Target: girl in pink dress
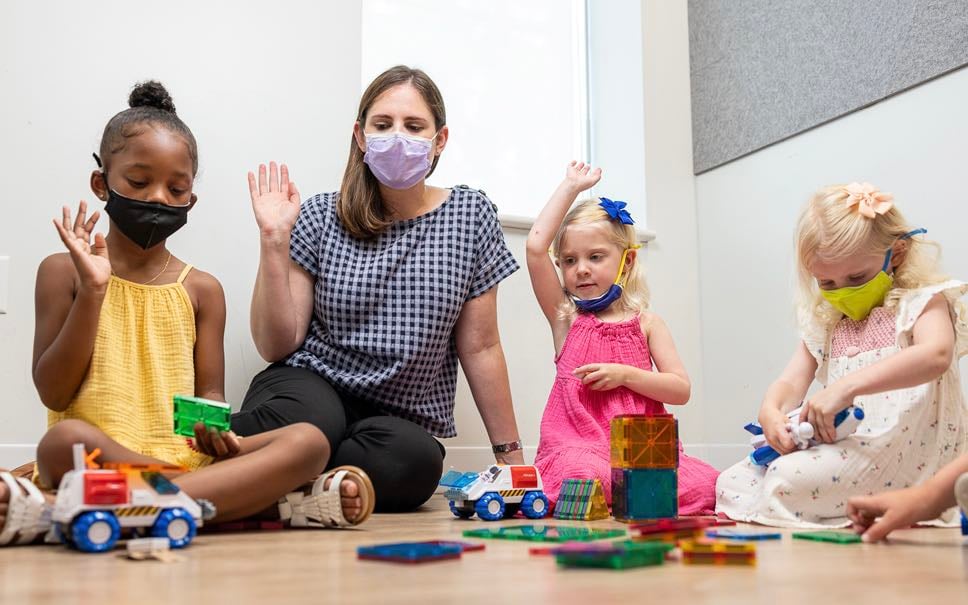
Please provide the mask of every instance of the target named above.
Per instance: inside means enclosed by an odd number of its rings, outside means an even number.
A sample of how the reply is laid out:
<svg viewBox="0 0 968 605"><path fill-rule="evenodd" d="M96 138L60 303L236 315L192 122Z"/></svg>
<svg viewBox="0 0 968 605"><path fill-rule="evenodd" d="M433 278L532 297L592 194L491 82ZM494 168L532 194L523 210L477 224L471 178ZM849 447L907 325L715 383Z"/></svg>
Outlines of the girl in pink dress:
<svg viewBox="0 0 968 605"><path fill-rule="evenodd" d="M620 414L665 414L664 403L683 406L690 397L690 383L668 328L657 315L648 310L649 292L636 262L636 234L624 203L602 198L585 200L567 212L579 193L592 187L601 179L601 170L573 160L567 168L566 176L534 223L527 241L527 264L536 298L550 325L555 345L557 374L541 423L541 434L535 463L541 474L546 494L554 502L564 478L601 479L607 500L611 501L610 420ZM714 489L718 472L701 460L684 455L680 448L679 485L679 514L711 513L715 505Z"/></svg>

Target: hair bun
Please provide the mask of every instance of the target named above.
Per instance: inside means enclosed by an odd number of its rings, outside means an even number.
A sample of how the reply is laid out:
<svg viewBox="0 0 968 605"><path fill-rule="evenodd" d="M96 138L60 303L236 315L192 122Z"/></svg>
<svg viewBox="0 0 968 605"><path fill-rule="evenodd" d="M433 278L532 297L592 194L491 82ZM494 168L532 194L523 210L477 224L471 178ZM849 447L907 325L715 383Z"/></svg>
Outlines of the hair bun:
<svg viewBox="0 0 968 605"><path fill-rule="evenodd" d="M151 80L139 83L134 87L129 97L129 106L132 108L145 106L152 107L175 114L176 114L175 106L170 95L163 85L159 82Z"/></svg>

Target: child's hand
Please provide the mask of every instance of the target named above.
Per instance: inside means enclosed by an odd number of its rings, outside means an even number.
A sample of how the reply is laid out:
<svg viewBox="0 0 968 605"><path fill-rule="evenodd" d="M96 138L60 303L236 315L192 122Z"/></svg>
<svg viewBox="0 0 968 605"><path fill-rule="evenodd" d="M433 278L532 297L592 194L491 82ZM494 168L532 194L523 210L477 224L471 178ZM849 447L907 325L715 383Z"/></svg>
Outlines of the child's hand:
<svg viewBox="0 0 968 605"><path fill-rule="evenodd" d="M924 483L910 488L867 496L852 497L848 500L847 509L848 518L852 521L854 530L861 534L865 542L875 542L884 538L894 529L910 527L917 522L934 519L944 511L945 507L940 501L939 495L932 492Z"/></svg>
<svg viewBox="0 0 968 605"><path fill-rule="evenodd" d="M257 184L255 175L251 172L247 174L252 205L257 223L263 236L274 238L284 237L286 243L299 215L301 199L294 182L290 182L287 165L283 164L277 169L276 162L270 162L268 179L265 165L260 164Z"/></svg>
<svg viewBox="0 0 968 605"><path fill-rule="evenodd" d="M77 216L72 224L70 207L64 205L62 221L53 220L59 235L69 252L81 283L81 288L93 291L104 292L112 272L105 239L101 233L95 234L92 247L91 235L100 215L97 210L86 220L87 205L85 201L80 201Z"/></svg>
<svg viewBox="0 0 968 605"><path fill-rule="evenodd" d="M217 459L231 458L239 454L241 447L239 438L233 431L219 431L213 427L206 427L204 423L198 421L194 426L195 438L188 441L191 448L199 452L213 457Z"/></svg>
<svg viewBox="0 0 968 605"><path fill-rule="evenodd" d="M571 161L567 167L565 181L576 194L589 189L599 182L603 173L600 168L596 168L592 169L590 165L574 161Z"/></svg>
<svg viewBox="0 0 968 605"><path fill-rule="evenodd" d="M800 417L800 422L809 422L815 427L815 438L819 441L825 443L833 443L836 439L836 428L834 424L834 418L837 413L853 404L853 399L842 382L838 381L818 392L805 402Z"/></svg>
<svg viewBox="0 0 968 605"><path fill-rule="evenodd" d="M768 444L776 451L782 455L789 454L797 449L796 445L791 436L788 429L789 420L788 416L775 407L765 407L761 412L758 419Z"/></svg>
<svg viewBox="0 0 968 605"><path fill-rule="evenodd" d="M628 373L628 366L621 364L605 363L607 364L587 364L579 367L573 370L573 374L579 377L584 385L593 390L600 391L604 391L611 390L626 384Z"/></svg>

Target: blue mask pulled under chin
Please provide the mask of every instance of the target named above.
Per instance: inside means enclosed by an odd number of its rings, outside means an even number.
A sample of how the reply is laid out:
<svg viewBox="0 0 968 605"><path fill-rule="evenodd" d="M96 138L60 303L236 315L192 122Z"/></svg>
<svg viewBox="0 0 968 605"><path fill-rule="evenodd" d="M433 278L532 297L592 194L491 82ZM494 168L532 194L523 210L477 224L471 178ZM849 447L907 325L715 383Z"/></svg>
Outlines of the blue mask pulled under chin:
<svg viewBox="0 0 968 605"><path fill-rule="evenodd" d="M588 299L581 299L572 295L572 298L579 312L587 313L592 312L599 312L607 309L610 305L621 297L623 292L622 285L616 283L611 285L606 292L596 298Z"/></svg>
<svg viewBox="0 0 968 605"><path fill-rule="evenodd" d="M613 284L601 295L597 297L589 299L583 299L569 293L579 312L588 313L595 313L603 311L622 296L624 283L623 275L625 271L625 262L628 252L633 249L640 247L637 245L632 248L624 250L620 261L618 274Z"/></svg>

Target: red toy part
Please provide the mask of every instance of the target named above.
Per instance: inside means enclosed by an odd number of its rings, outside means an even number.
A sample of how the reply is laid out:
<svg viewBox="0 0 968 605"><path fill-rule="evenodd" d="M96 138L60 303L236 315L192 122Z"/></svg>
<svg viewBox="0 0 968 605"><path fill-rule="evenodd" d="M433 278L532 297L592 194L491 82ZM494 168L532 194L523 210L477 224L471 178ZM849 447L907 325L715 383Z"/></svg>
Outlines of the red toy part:
<svg viewBox="0 0 968 605"><path fill-rule="evenodd" d="M545 555L551 555L552 551L557 547L552 547L533 547L529 548L529 554L542 556Z"/></svg>
<svg viewBox="0 0 968 605"><path fill-rule="evenodd" d="M282 530L285 526L282 521L258 520L242 520L236 521L217 523L207 523L199 530L207 533L212 532L232 532L254 530Z"/></svg>
<svg viewBox="0 0 968 605"><path fill-rule="evenodd" d="M128 487L125 475L118 472L89 472L84 475L84 504L91 505L113 505L126 504L128 500Z"/></svg>
<svg viewBox="0 0 968 605"><path fill-rule="evenodd" d="M668 532L641 534L630 539L635 542L658 542L677 543L682 540L693 540L701 538L705 535L702 529L684 529Z"/></svg>
<svg viewBox="0 0 968 605"><path fill-rule="evenodd" d="M512 485L514 489L525 488L538 488L538 475L536 469L532 466L511 466L512 478Z"/></svg>
<svg viewBox="0 0 968 605"><path fill-rule="evenodd" d="M485 544L481 543L474 543L459 541L437 540L425 542L428 544L439 546L456 546L460 547L462 552L470 552L481 551L485 549Z"/></svg>
<svg viewBox="0 0 968 605"><path fill-rule="evenodd" d="M637 530L641 536L652 534L667 533L702 530L708 527L719 525L720 524L708 519L694 518L678 518L674 519L662 519L641 523L637 523L630 526L630 529Z"/></svg>

